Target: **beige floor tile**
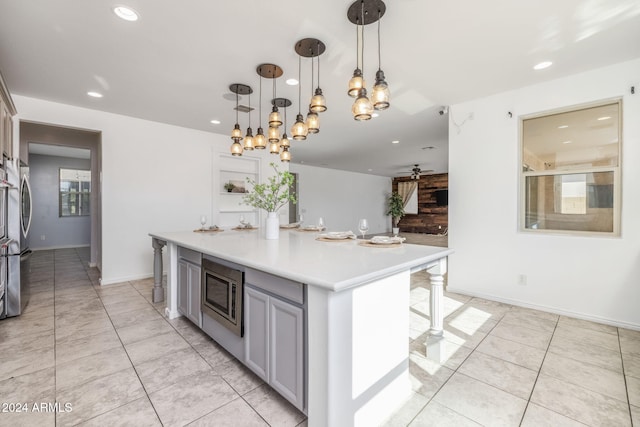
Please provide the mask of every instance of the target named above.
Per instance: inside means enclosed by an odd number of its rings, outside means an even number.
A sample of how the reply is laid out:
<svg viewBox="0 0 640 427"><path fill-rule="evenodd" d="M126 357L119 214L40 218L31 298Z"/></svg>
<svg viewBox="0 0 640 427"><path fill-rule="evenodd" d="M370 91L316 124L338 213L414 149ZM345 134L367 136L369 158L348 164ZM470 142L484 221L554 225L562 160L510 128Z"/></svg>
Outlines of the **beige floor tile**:
<svg viewBox="0 0 640 427"><path fill-rule="evenodd" d="M147 396L145 396L95 417L77 425L83 427L127 427L131 426L140 427L160 427L162 426Z"/></svg>
<svg viewBox="0 0 640 427"><path fill-rule="evenodd" d="M434 396L446 381L453 375L454 371L445 366L439 364L426 358L422 355L418 355L415 353L410 354L409 369L410 379L413 391L429 399Z"/></svg>
<svg viewBox="0 0 640 427"><path fill-rule="evenodd" d="M450 342L472 349L476 348L480 343L489 334L482 332L476 332L470 335L463 332L459 330L452 328L447 324L444 325L445 331L444 329L443 335L444 339Z"/></svg>
<svg viewBox="0 0 640 427"><path fill-rule="evenodd" d="M622 427L631 425L628 404L618 400L546 375L540 374L535 386L531 401L532 402L570 418L591 426L611 426Z"/></svg>
<svg viewBox="0 0 640 427"><path fill-rule="evenodd" d="M26 408L23 404L22 409L26 409L26 411L0 413L0 426L21 427L55 427L55 412L53 411L34 409L34 404L39 407L41 401L39 401L34 403L27 403ZM44 401L42 401L45 404L55 404L55 399Z"/></svg>
<svg viewBox="0 0 640 427"><path fill-rule="evenodd" d="M414 427L479 427L482 425L434 401L432 401L419 413L409 426Z"/></svg>
<svg viewBox="0 0 640 427"><path fill-rule="evenodd" d="M622 353L634 355L640 358L640 340L633 336L620 336L620 346Z"/></svg>
<svg viewBox="0 0 640 427"><path fill-rule="evenodd" d="M105 351L69 361L56 366L56 386L57 390L62 390L82 384L114 373L132 367L130 362L123 348L120 346L109 349Z"/></svg>
<svg viewBox="0 0 640 427"><path fill-rule="evenodd" d="M248 368L235 359L233 359L215 368L216 373L222 376L227 383L240 395L244 395L263 384L263 381Z"/></svg>
<svg viewBox="0 0 640 427"><path fill-rule="evenodd" d="M170 353L184 349L190 346L176 331L173 331L128 344L124 346L132 362L137 365L146 361L156 359Z"/></svg>
<svg viewBox="0 0 640 427"><path fill-rule="evenodd" d="M553 332L557 323L557 315L556 319L552 319L534 314L529 311L513 310L507 312L500 322L502 324L507 324L524 327L531 329L534 329L545 332Z"/></svg>
<svg viewBox="0 0 640 427"><path fill-rule="evenodd" d="M541 373L573 384L617 399L623 402L627 401L624 377L621 373L597 366L558 355L554 353L548 353L542 366Z"/></svg>
<svg viewBox="0 0 640 427"><path fill-rule="evenodd" d="M207 427L211 426L220 427L268 427L268 425L242 398L238 398L229 403L200 418L192 423L188 424L189 427Z"/></svg>
<svg viewBox="0 0 640 427"><path fill-rule="evenodd" d="M33 351L48 348L53 348L55 341L53 331L45 330L43 331L35 331L32 333L14 337L6 340L0 341L0 355L4 356L13 353L20 353Z"/></svg>
<svg viewBox="0 0 640 427"><path fill-rule="evenodd" d="M105 323L110 323L109 317L103 309L102 309L85 312L69 313L64 315L56 316L56 329L59 329L67 327L79 327L85 324L93 322L96 323L100 322Z"/></svg>
<svg viewBox="0 0 640 427"><path fill-rule="evenodd" d="M198 374L183 379L178 383L171 385L149 395L151 401L164 427L182 426L198 419L212 411L223 406L239 397L227 383L219 376L211 374Z"/></svg>
<svg viewBox="0 0 640 427"><path fill-rule="evenodd" d="M451 316L444 321L444 328L453 332L460 332L469 335L474 335L477 333L481 333L488 334L498 323L498 321L480 316L469 315L466 313L459 312L457 316Z"/></svg>
<svg viewBox="0 0 640 427"><path fill-rule="evenodd" d="M110 316L120 313L123 313L129 311L133 311L143 309L149 306L149 302L139 296L134 299L132 299L122 302L118 302L110 304L105 304L105 308L107 312Z"/></svg>
<svg viewBox="0 0 640 427"><path fill-rule="evenodd" d="M559 323L556 329L554 336L571 338L572 339L587 342L592 346L596 346L606 348L606 349L619 352L620 346L617 334L615 335L607 332L603 332L584 328L580 326L568 325L565 323Z"/></svg>
<svg viewBox="0 0 640 427"><path fill-rule="evenodd" d="M123 283L115 284L99 286L96 290L97 294L102 297L127 294L130 295L135 296L139 294L127 281Z"/></svg>
<svg viewBox="0 0 640 427"><path fill-rule="evenodd" d="M12 353L10 352L3 355L0 365L0 381L10 378L32 373L44 369L49 368L54 366L54 347L46 347L26 352Z"/></svg>
<svg viewBox="0 0 640 427"><path fill-rule="evenodd" d="M56 342L57 341L72 339L78 339L84 337L95 335L113 330L113 326L108 317L100 317L102 316L96 318L79 320L70 324L62 325L57 325L55 333Z"/></svg>
<svg viewBox="0 0 640 427"><path fill-rule="evenodd" d="M107 350L120 347L122 345L117 335L113 329L108 329L93 335L90 335L79 338L70 337L57 341L56 346L56 363L60 364L94 354L100 353Z"/></svg>
<svg viewBox="0 0 640 427"><path fill-rule="evenodd" d="M640 378L640 355L637 356L632 354L622 353L622 356L624 368L624 374L630 376L637 378Z"/></svg>
<svg viewBox="0 0 640 427"><path fill-rule="evenodd" d="M130 311L111 315L110 317L112 322L116 329L138 324L142 322L164 318L152 307L148 306L138 310Z"/></svg>
<svg viewBox="0 0 640 427"><path fill-rule="evenodd" d="M381 425L381 427L406 427L426 405L430 399L421 394L414 392L412 392L410 396L404 404L388 417Z"/></svg>
<svg viewBox="0 0 640 427"><path fill-rule="evenodd" d="M584 424L540 406L530 402L527 407L523 420L520 427L584 427Z"/></svg>
<svg viewBox="0 0 640 427"><path fill-rule="evenodd" d="M534 385L538 372L504 360L480 353L474 351L460 367L457 371L463 374L486 383L523 399L528 400Z"/></svg>
<svg viewBox="0 0 640 427"><path fill-rule="evenodd" d="M196 325L191 323L188 326L178 327L176 329L179 334L188 342L192 345L207 343L212 340L206 333L199 329Z"/></svg>
<svg viewBox="0 0 640 427"><path fill-rule="evenodd" d="M117 332L124 345L129 344L158 335L166 333L174 332L174 328L162 318L155 318L157 319L142 322L118 329Z"/></svg>
<svg viewBox="0 0 640 427"><path fill-rule="evenodd" d="M546 351L512 341L490 335L477 347L476 351L511 362L529 369L538 371L542 363Z"/></svg>
<svg viewBox="0 0 640 427"><path fill-rule="evenodd" d="M213 341L208 342L200 344L193 345L194 348L217 373L225 363L233 359L233 356L225 350L219 345Z"/></svg>
<svg viewBox="0 0 640 427"><path fill-rule="evenodd" d="M134 302L139 302L146 301L139 293L138 291L132 288L124 288L128 290L120 293L115 293L108 295L100 295L100 298L105 306L106 307L125 303Z"/></svg>
<svg viewBox="0 0 640 427"><path fill-rule="evenodd" d="M473 298L463 307L466 309L473 308L486 315L490 315L492 319L496 320L500 320L505 314L511 310L512 306L510 305L494 301L487 300L480 298Z"/></svg>
<svg viewBox="0 0 640 427"><path fill-rule="evenodd" d="M244 398L251 406L269 425L286 427L289 426L296 426L305 419L305 415L298 410L266 384L264 384L259 387L246 394Z"/></svg>
<svg viewBox="0 0 640 427"><path fill-rule="evenodd" d="M622 372L622 364L620 352L615 350L611 350L603 347L593 345L588 341L581 340L563 336L554 336L549 347L549 352L609 369L614 370L618 372Z"/></svg>
<svg viewBox="0 0 640 427"><path fill-rule="evenodd" d="M191 348L186 349L170 353L157 359L153 359L135 366L137 372L144 386L147 393L151 393L178 382L182 379L198 373L213 373L212 369L197 352Z"/></svg>
<svg viewBox="0 0 640 427"><path fill-rule="evenodd" d="M0 382L0 403L6 403L27 402L31 404L41 402L55 402L55 368L47 368L27 374L17 376L1 381ZM2 420L5 413L0 413L0 420Z"/></svg>
<svg viewBox="0 0 640 427"><path fill-rule="evenodd" d="M594 331L603 332L614 335L618 336L618 329L614 326L594 322L586 320L563 316L561 316L559 320L559 326L572 326L580 328Z"/></svg>
<svg viewBox="0 0 640 427"><path fill-rule="evenodd" d="M640 426L640 406L637 406L631 405L630 408L632 418L632 422L633 426Z"/></svg>
<svg viewBox="0 0 640 427"><path fill-rule="evenodd" d="M618 328L618 333L620 337L622 337L632 339L640 340L640 330L634 330L622 328Z"/></svg>
<svg viewBox="0 0 640 427"><path fill-rule="evenodd" d="M630 404L635 406L640 407L640 379L633 377L627 376L626 379L629 401Z"/></svg>
<svg viewBox="0 0 640 427"><path fill-rule="evenodd" d="M522 418L528 401L519 398L494 387L459 373L455 373L434 397L434 401L482 425L501 426L517 426Z"/></svg>
<svg viewBox="0 0 640 427"><path fill-rule="evenodd" d="M54 327L54 316L48 316L40 317L27 321L21 316L16 317L5 319L0 322L0 338L2 341L35 333L46 331L53 331Z"/></svg>
<svg viewBox="0 0 640 427"><path fill-rule="evenodd" d="M505 323L503 319L491 332L490 334L497 337L509 340L543 350L547 350L550 341L552 336L552 332L544 332L536 329Z"/></svg>
<svg viewBox="0 0 640 427"><path fill-rule="evenodd" d="M133 368L123 370L68 389L57 391L57 401L63 403L71 403L73 411L57 414L57 426L65 426L74 425L80 422L88 420L140 398L144 396L144 391Z"/></svg>

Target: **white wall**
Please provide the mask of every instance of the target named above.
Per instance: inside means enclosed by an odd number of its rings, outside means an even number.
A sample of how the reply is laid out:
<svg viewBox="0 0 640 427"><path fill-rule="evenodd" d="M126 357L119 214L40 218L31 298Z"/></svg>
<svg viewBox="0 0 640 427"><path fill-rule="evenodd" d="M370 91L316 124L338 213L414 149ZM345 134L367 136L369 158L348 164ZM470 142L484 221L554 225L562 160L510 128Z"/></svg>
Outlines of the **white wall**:
<svg viewBox="0 0 640 427"><path fill-rule="evenodd" d="M149 232L192 230L200 226L199 219L204 212L214 216L216 198L212 194L213 164L218 152L228 152L231 140L228 136L200 131L16 95L12 95L19 114L13 120L23 120L93 130L102 131L102 283L106 284L152 276L153 253ZM17 152L19 137L16 133L13 152ZM268 161L262 161L262 171L268 171ZM268 153L258 153L254 155L267 159Z"/></svg>
<svg viewBox="0 0 640 427"><path fill-rule="evenodd" d="M450 147L449 194L449 246L456 251L450 258L449 290L480 296L640 329L640 196L640 167L636 166L640 158L640 94L630 95L630 86L640 89L640 59L509 92L452 106L453 117L459 122L471 112L475 116L457 133L453 126L449 138ZM620 238L581 237L557 235L535 235L518 231L519 158L518 116L616 97L623 98L622 180L622 234ZM527 286L517 285L519 273L527 276ZM514 118L508 118L507 112L513 112Z"/></svg>
<svg viewBox="0 0 640 427"><path fill-rule="evenodd" d="M299 201L298 206L299 212L303 214L305 224L316 224L319 217L323 217L328 231L342 231L351 230L357 234L359 218L367 218L370 226L369 234L391 231L391 218L385 215L387 207L386 201L391 191L391 178L295 164L290 164L290 171L299 174L298 181Z"/></svg>
<svg viewBox="0 0 640 427"><path fill-rule="evenodd" d="M83 159L44 155L30 154L29 159L29 178L31 187L33 211L31 226L28 239L28 244L31 249L42 249L89 246L91 237L91 222L90 215L59 217L59 169L63 168L87 170L91 170L91 163L89 159Z"/></svg>

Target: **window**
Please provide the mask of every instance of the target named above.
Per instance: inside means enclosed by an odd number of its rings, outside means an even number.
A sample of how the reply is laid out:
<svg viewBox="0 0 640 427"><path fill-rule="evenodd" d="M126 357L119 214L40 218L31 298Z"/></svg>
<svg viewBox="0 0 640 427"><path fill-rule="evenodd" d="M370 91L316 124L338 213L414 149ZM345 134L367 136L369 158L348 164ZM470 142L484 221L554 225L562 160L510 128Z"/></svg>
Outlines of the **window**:
<svg viewBox="0 0 640 427"><path fill-rule="evenodd" d="M598 233L619 235L620 212L620 199L621 105L620 100L553 114L526 118L522 119L522 140L521 229L530 230L577 233Z"/></svg>
<svg viewBox="0 0 640 427"><path fill-rule="evenodd" d="M84 216L89 215L90 211L91 177L91 172L87 170L68 169L60 168L59 179L59 214L61 217L74 216Z"/></svg>

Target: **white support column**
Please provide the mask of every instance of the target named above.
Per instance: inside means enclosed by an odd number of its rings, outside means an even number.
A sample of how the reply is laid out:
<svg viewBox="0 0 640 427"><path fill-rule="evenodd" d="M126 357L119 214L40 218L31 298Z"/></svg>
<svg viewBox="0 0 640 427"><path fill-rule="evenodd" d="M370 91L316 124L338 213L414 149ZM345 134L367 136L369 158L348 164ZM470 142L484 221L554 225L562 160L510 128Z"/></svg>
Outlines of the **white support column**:
<svg viewBox="0 0 640 427"><path fill-rule="evenodd" d="M167 246L168 265L167 274L167 293L165 313L168 318L173 319L181 316L178 310L177 304L178 280L177 274L178 266L178 258L177 245L170 241Z"/></svg>
<svg viewBox="0 0 640 427"><path fill-rule="evenodd" d="M153 237L152 242L152 246L154 250L154 285L152 295L152 300L154 303L163 301L165 297L164 294L164 290L162 286L163 270L162 252L162 248L166 245L166 242Z"/></svg>
<svg viewBox="0 0 640 427"><path fill-rule="evenodd" d="M430 296L430 323L429 336L426 343L426 353L428 358L439 363L443 362L444 356L443 330L444 320L444 276L447 270L447 259L443 258L427 268L431 285Z"/></svg>

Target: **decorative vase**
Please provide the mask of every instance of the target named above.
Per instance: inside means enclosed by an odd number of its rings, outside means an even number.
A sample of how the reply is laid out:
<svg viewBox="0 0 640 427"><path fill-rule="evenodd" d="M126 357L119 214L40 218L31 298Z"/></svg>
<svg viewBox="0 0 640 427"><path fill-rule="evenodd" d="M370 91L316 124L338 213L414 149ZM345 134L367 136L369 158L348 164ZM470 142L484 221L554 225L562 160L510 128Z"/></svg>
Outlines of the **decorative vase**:
<svg viewBox="0 0 640 427"><path fill-rule="evenodd" d="M394 236L398 236L399 232L399 227L392 227L392 231L394 235Z"/></svg>
<svg viewBox="0 0 640 427"><path fill-rule="evenodd" d="M266 220L265 229L265 238L269 240L279 239L279 220L277 212L268 212Z"/></svg>

